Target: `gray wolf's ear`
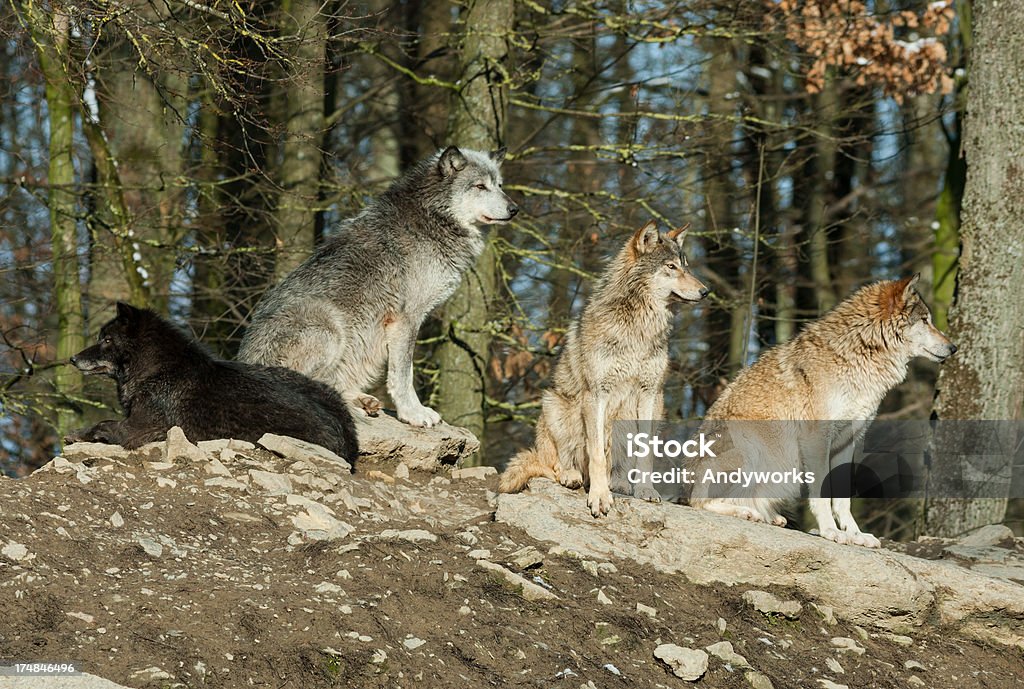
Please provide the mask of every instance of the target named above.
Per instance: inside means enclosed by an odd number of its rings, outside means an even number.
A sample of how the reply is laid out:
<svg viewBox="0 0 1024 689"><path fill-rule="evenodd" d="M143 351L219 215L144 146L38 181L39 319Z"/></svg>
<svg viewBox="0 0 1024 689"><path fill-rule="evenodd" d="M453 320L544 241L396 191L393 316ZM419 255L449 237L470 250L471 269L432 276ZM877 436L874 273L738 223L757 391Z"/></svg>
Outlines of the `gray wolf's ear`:
<svg viewBox="0 0 1024 689"><path fill-rule="evenodd" d="M448 146L442 153L439 158L438 165L439 170L444 177L450 176L464 169L468 163L467 159L457 146Z"/></svg>
<svg viewBox="0 0 1024 689"><path fill-rule="evenodd" d="M504 146L496 150L490 152L489 155L490 159L499 165L503 162L506 156L507 152L507 147Z"/></svg>
<svg viewBox="0 0 1024 689"><path fill-rule="evenodd" d="M631 255L634 259L655 247L660 240L660 236L658 231L656 221L650 220L633 234L629 245Z"/></svg>

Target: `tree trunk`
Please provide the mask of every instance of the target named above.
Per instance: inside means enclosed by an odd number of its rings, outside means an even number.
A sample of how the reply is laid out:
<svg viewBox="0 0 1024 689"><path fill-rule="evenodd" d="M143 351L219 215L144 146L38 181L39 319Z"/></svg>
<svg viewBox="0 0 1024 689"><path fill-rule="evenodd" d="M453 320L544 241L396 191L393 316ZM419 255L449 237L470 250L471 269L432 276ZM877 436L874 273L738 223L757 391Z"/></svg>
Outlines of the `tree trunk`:
<svg viewBox="0 0 1024 689"><path fill-rule="evenodd" d="M442 330L449 338L439 349L437 359L440 370L438 385L438 406L440 414L448 422L466 427L482 438L485 424L486 378L492 337L489 332L491 306L497 287L496 253L493 240L489 240L474 270L469 273L444 309ZM499 146L504 138L508 100L508 89L505 66L509 48L506 39L513 26L513 0L472 0L466 15L465 32L459 56L461 91L454 94L450 114L449 140L465 147L486 150Z"/></svg>
<svg viewBox="0 0 1024 689"><path fill-rule="evenodd" d="M1024 45L1001 38L1024 33L1024 5L983 0L974 4L975 32L963 143L968 169L964 198L960 267L951 315L950 337L961 349L941 368L932 415L935 419L1021 420L1024 400L1024 274L1019 261L1024 252L1024 180L1020 162L1024 157L1024 131L1017 125L1024 120L1024 85L1019 76L1024 67ZM989 490L986 498L931 499L926 506L926 532L932 535L951 536L1004 519L1007 500Z"/></svg>
<svg viewBox="0 0 1024 689"><path fill-rule="evenodd" d="M54 307L57 319L56 361L65 361L84 347L82 296L76 222L75 174L72 154L75 93L68 76L68 59L70 22L68 14L58 9L46 14L38 5L28 3L25 7L25 17L38 50L39 65L45 79L49 132L48 199L52 252L52 268L54 283ZM54 388L60 398L57 403L56 428L61 435L73 429L80 416L71 402L82 390L82 375L74 366L66 365L55 367Z"/></svg>
<svg viewBox="0 0 1024 689"><path fill-rule="evenodd" d="M316 225L316 206L319 192L322 154L320 145L324 124L324 87L327 27L325 17L321 12L321 3L316 0L291 0L281 5L281 35L296 37L295 47L285 68L287 73L284 83L284 137L278 174L280 189L274 214L277 233L275 244L276 253L274 266L275 282L279 282L300 264L313 251Z"/></svg>

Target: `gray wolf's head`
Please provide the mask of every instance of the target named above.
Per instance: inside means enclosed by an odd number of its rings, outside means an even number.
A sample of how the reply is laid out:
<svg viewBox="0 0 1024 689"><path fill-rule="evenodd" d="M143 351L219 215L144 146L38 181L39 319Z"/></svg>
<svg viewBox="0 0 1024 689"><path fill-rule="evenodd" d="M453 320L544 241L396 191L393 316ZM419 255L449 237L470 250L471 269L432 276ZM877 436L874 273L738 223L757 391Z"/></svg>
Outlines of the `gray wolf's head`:
<svg viewBox="0 0 1024 689"><path fill-rule="evenodd" d="M687 259L683 251L686 229L681 227L666 234L660 234L654 221L650 221L635 232L626 245L626 260L629 272L637 279L645 279L655 300L667 302L676 301L695 303L707 296L709 289L690 271Z"/></svg>
<svg viewBox="0 0 1024 689"><path fill-rule="evenodd" d="M507 151L504 147L489 153L449 146L437 156L437 164L439 172L451 186L450 210L460 225L467 228L476 225L509 222L518 212L518 207L503 191L500 167Z"/></svg>
<svg viewBox="0 0 1024 689"><path fill-rule="evenodd" d="M909 358L921 356L940 363L957 351L957 347L941 332L933 324L930 309L915 289L920 277L919 273L911 277L891 282L888 292L888 301L892 312L896 317L901 329L901 338L908 351Z"/></svg>

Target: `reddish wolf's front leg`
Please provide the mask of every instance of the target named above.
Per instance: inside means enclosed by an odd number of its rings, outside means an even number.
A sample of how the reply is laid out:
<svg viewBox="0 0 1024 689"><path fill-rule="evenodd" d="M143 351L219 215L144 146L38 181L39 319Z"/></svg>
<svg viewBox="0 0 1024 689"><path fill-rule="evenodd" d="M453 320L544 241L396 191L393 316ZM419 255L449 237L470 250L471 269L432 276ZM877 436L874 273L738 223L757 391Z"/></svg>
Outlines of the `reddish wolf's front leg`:
<svg viewBox="0 0 1024 689"><path fill-rule="evenodd" d="M606 395L596 391L584 395L583 403L584 423L588 461L590 485L587 503L594 518L608 513L613 503L610 487L610 465L605 452L605 440L604 417L607 404Z"/></svg>

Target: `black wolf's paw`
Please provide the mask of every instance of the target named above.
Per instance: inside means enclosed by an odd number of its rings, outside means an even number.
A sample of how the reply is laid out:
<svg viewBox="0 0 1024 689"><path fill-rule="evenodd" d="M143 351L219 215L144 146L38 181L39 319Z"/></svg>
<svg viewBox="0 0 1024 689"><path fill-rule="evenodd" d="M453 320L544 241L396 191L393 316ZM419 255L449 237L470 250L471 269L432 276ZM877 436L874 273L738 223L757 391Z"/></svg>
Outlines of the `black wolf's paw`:
<svg viewBox="0 0 1024 689"><path fill-rule="evenodd" d="M82 442L87 442L88 440L87 433L89 429L83 429L85 428L72 431L63 436L62 441L64 445L67 445Z"/></svg>

